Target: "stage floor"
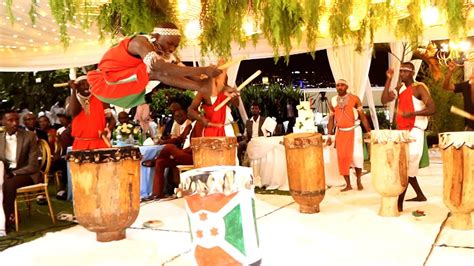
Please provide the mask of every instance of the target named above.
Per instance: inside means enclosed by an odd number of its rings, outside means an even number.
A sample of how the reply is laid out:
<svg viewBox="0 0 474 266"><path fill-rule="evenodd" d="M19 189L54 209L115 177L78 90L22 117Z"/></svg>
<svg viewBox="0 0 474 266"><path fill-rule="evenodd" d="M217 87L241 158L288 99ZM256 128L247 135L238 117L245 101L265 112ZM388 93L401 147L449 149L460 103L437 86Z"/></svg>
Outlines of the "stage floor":
<svg viewBox="0 0 474 266"><path fill-rule="evenodd" d="M431 167L420 170L418 180L425 194L428 198L428 202L405 202L405 210L400 217L386 218L377 215L381 198L374 190L370 182L370 173L363 176L364 191L353 190L342 194L339 187L329 188L320 206L320 214L301 214L298 210L298 206L290 196L266 195L256 195L257 224L263 265L405 265L450 265L471 265L474 261L474 230L460 231L450 229L449 221L443 226L449 211L442 202L442 167L439 156L436 152L431 155ZM54 233L50 233L39 239L6 250L0 254L0 261L11 261L18 265L187 265L194 265L191 249L191 240L182 198L168 201L153 202L142 205L138 219L127 231L127 239L120 241L99 244L95 239L95 234L79 226ZM155 229L149 229L142 226L145 221L156 219L163 221L162 227ZM425 211L426 216L416 217L411 213L417 210ZM407 193L407 198L413 197L415 192L410 188Z"/></svg>

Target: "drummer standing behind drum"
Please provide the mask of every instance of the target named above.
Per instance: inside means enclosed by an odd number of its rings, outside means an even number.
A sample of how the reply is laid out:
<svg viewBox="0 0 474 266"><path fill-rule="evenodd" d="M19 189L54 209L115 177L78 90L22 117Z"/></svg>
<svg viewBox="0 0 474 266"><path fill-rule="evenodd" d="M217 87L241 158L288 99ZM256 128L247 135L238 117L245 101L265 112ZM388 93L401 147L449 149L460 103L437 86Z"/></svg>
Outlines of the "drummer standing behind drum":
<svg viewBox="0 0 474 266"><path fill-rule="evenodd" d="M347 191L352 189L350 182L350 177L349 172L351 166L355 168L358 190L362 190L363 186L361 180L362 169L364 160L363 155L363 144L362 131L360 127L360 121L368 133L370 133L370 126L363 110L362 104L358 96L348 93L348 85L347 81L343 79L339 79L336 84L336 88L338 95L332 98L330 106L330 116L328 122L328 131L330 135L333 131L335 122L337 129L335 139L335 147L337 151L338 164L340 174L344 176L346 187L341 190L342 192ZM332 141L331 137L327 137L327 145L331 145Z"/></svg>
<svg viewBox="0 0 474 266"><path fill-rule="evenodd" d="M216 111L213 109L217 106L229 96L232 98L230 103L237 107L239 104L239 100L237 96L240 94L234 90L236 89L227 85L227 72L225 71L214 79L214 80L210 97L201 92L197 93L188 109L188 113L189 117L201 124L204 129L202 135L204 137L215 137L226 136L225 127L227 111L227 106L224 107ZM200 105L204 111L204 113L201 117L199 110ZM222 64L221 60L220 64Z"/></svg>
<svg viewBox="0 0 474 266"><path fill-rule="evenodd" d="M74 137L73 150L78 150L107 148L108 146L103 139L101 135L106 134L114 129L116 122L111 112L108 104L101 102L98 98L91 94L88 82L86 76L82 76L69 83L72 89L72 93L66 108L67 113L73 118L72 123L72 136Z"/></svg>
<svg viewBox="0 0 474 266"><path fill-rule="evenodd" d="M416 197L406 201L427 201L417 181L416 176L418 172L419 163L422 156L424 140L424 131L428 124L428 117L434 114L436 109L427 87L424 83L414 81L414 65L409 62L401 63L400 72L400 81L404 85L400 84L393 90L389 89L393 75L393 68L386 71L387 78L381 100L383 104L385 104L396 99L398 93L398 103L396 119L397 130L409 130L409 134L410 138L416 141L409 143L409 155L408 170L409 182L416 193ZM406 191L399 195L398 206L399 211L403 211L403 203Z"/></svg>

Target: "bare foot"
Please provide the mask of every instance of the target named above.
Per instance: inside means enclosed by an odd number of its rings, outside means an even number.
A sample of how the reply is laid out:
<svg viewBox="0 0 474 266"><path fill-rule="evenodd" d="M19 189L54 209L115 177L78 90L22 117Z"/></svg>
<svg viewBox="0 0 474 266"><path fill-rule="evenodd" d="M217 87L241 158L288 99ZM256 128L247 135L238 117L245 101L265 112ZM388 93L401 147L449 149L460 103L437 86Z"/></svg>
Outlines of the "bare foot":
<svg viewBox="0 0 474 266"><path fill-rule="evenodd" d="M350 186L346 186L345 188L340 191L343 192L347 191L352 190L352 187Z"/></svg>
<svg viewBox="0 0 474 266"><path fill-rule="evenodd" d="M416 197L411 199L405 200L408 201L416 201L420 202L425 201L427 200L425 196L418 196Z"/></svg>
<svg viewBox="0 0 474 266"><path fill-rule="evenodd" d="M363 185L361 183L357 183L357 188L359 191L363 190Z"/></svg>

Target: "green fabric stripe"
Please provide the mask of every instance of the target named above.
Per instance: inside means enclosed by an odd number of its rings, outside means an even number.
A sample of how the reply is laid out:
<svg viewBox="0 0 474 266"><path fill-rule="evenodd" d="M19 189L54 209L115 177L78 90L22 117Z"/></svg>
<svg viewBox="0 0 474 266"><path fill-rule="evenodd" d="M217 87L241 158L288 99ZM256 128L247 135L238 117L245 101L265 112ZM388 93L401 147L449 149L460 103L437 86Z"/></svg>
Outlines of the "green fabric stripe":
<svg viewBox="0 0 474 266"><path fill-rule="evenodd" d="M226 231L225 240L237 249L244 255L246 255L245 251L244 240L243 230L242 223L242 217L241 213L240 204L237 206L224 216L224 220Z"/></svg>
<svg viewBox="0 0 474 266"><path fill-rule="evenodd" d="M191 242L193 242L193 231L192 226L189 215L187 212L187 218L190 230Z"/></svg>
<svg viewBox="0 0 474 266"><path fill-rule="evenodd" d="M256 220L256 216L255 201L253 197L252 199L252 204L253 218L255 230L256 235L257 239L257 246L259 246L259 236L257 226Z"/></svg>
<svg viewBox="0 0 474 266"><path fill-rule="evenodd" d="M137 76L138 75L134 74L133 75L129 77L115 82L111 82L106 80L105 81L107 85L115 85L127 83L133 82L137 81Z"/></svg>
<svg viewBox="0 0 474 266"><path fill-rule="evenodd" d="M142 92L137 94L133 94L120 98L109 98L101 97L96 95L97 98L103 102L104 102L118 106L124 108L131 108L143 103L145 103L145 91Z"/></svg>

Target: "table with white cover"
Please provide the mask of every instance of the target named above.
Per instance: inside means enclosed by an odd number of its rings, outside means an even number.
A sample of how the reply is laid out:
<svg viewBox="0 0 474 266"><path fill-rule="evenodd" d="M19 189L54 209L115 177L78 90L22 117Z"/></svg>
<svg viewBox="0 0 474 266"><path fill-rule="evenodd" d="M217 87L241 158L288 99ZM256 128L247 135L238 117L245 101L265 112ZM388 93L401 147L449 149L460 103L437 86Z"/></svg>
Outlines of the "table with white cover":
<svg viewBox="0 0 474 266"><path fill-rule="evenodd" d="M256 182L256 186L264 186L269 189L289 190L287 169L285 148L283 144L283 136L276 136L272 137L258 137L252 138L247 147L247 152ZM339 175L336 150L333 146L325 146L323 150L326 184L329 186L339 186L344 184L344 179ZM300 158L303 160L306 158Z"/></svg>

